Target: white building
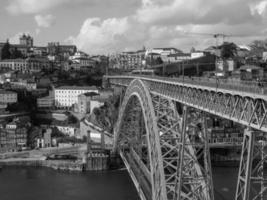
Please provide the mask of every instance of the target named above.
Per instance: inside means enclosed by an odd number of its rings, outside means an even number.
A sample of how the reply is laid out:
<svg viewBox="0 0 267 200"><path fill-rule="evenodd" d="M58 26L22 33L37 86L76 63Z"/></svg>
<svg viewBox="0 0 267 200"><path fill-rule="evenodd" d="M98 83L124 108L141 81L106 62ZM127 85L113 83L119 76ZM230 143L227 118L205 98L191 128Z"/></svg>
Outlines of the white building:
<svg viewBox="0 0 267 200"><path fill-rule="evenodd" d="M0 63L0 69L6 69L15 71L19 71L24 72L28 69L29 65L28 61L25 59L4 59L6 60L1 60Z"/></svg>
<svg viewBox="0 0 267 200"><path fill-rule="evenodd" d="M160 54L162 56L167 56L172 54L181 53L181 51L175 48L169 47L171 48L156 48L150 49L146 51L146 56L149 54L153 53Z"/></svg>
<svg viewBox="0 0 267 200"><path fill-rule="evenodd" d="M0 102L3 103L8 103L6 104L11 103L16 103L17 101L17 93L9 91L4 90L0 90Z"/></svg>
<svg viewBox="0 0 267 200"><path fill-rule="evenodd" d="M65 135L72 137L76 136L76 134L77 128L73 126L69 125L56 125L55 127L61 132Z"/></svg>
<svg viewBox="0 0 267 200"><path fill-rule="evenodd" d="M74 86L63 86L61 87L55 88L55 106L58 108L69 108L78 103L78 96L85 93L92 92L98 93L98 91L97 87L93 86L92 87L86 86L82 87Z"/></svg>

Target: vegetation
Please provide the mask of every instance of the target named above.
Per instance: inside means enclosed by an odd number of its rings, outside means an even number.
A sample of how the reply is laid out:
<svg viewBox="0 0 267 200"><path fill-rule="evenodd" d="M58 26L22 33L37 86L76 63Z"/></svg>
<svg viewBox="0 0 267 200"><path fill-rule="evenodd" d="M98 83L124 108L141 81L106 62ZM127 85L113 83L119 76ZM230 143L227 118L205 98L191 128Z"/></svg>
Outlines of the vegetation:
<svg viewBox="0 0 267 200"><path fill-rule="evenodd" d="M8 40L7 41L4 45L2 49L1 58L2 59L12 59L23 58L23 56L21 52L16 48L15 47L13 51L12 52L11 47Z"/></svg>
<svg viewBox="0 0 267 200"><path fill-rule="evenodd" d="M232 43L224 42L221 46L219 46L220 51L221 49L221 57L225 59L234 58L237 54L237 48L236 44Z"/></svg>
<svg viewBox="0 0 267 200"><path fill-rule="evenodd" d="M104 129L106 131L112 133L113 131L113 127L114 127L117 120L119 107L119 96L114 96L101 107L99 108L95 108L92 113L89 120L93 123Z"/></svg>
<svg viewBox="0 0 267 200"><path fill-rule="evenodd" d="M256 40L254 41L249 45L251 49L251 54L257 56L262 56L262 53L265 51L267 51L267 39L263 40Z"/></svg>
<svg viewBox="0 0 267 200"><path fill-rule="evenodd" d="M10 50L10 45L8 39L7 41L4 45L2 49L1 55L1 59L9 59L11 55Z"/></svg>

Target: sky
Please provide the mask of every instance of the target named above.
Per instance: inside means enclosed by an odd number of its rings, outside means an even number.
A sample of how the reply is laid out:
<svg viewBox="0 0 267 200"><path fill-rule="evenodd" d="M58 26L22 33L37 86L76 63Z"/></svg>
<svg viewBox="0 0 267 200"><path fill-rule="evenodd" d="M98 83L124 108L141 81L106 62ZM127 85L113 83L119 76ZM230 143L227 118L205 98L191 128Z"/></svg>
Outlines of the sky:
<svg viewBox="0 0 267 200"><path fill-rule="evenodd" d="M5 41L8 37L11 43L18 43L19 36L23 33L27 33L34 37L34 41L35 45L47 45L48 42L59 42L63 44L75 44L81 50L91 54L106 54L124 51L138 50L144 47L148 48L163 47L174 47L188 52L193 46L197 49L203 49L208 46L217 44L212 34L222 33L231 36L225 38L226 41L233 42L241 45L245 45L256 39L267 39L267 0L0 0L1 5L0 10L0 41Z"/></svg>

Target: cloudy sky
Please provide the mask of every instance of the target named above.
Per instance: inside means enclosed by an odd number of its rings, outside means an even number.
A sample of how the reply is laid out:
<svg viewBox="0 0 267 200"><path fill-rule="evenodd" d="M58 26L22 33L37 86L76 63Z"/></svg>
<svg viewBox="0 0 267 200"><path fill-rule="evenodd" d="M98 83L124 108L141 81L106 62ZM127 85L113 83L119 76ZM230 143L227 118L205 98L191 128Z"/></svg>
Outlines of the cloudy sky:
<svg viewBox="0 0 267 200"><path fill-rule="evenodd" d="M267 38L267 0L0 0L1 4L0 11L0 40L4 41L9 37L11 42L17 42L20 34L25 32L31 34L34 38L36 45L46 45L48 41L58 41L62 43L76 44L78 48L91 54L108 53L129 50L139 49L145 46L149 48L156 47L175 47L187 51L193 46L199 49L215 44L215 40L211 35L199 34L200 33L211 33L209 34L221 33L234 35L226 39L229 41L234 41L239 44L247 44L253 40Z"/></svg>

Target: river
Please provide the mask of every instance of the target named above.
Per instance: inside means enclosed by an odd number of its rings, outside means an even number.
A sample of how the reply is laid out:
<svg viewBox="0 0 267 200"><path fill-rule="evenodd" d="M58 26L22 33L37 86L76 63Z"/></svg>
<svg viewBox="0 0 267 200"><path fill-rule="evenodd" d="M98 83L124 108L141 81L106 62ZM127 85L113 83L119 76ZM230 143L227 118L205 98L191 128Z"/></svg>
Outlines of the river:
<svg viewBox="0 0 267 200"><path fill-rule="evenodd" d="M1 200L82 200L139 200L138 196L134 186L126 170L120 171L99 172L75 173L55 171L51 169L43 168L5 168L0 171L0 188ZM236 184L238 168L213 168L213 173L215 189L215 200L223 200L234 199L234 193Z"/></svg>

